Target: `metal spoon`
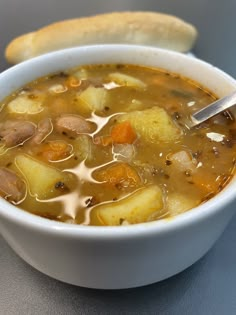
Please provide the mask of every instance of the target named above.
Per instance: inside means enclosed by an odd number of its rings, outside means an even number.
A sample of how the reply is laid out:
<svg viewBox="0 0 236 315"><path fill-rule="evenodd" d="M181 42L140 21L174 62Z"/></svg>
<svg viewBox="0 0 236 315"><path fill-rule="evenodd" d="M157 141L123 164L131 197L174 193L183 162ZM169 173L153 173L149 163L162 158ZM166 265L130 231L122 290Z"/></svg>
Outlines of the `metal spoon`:
<svg viewBox="0 0 236 315"><path fill-rule="evenodd" d="M219 113L224 111L229 108L235 105L236 105L236 92L233 92L233 93L212 103L206 107L198 111L191 115L191 120L189 124L188 124L190 128L191 128L205 121Z"/></svg>

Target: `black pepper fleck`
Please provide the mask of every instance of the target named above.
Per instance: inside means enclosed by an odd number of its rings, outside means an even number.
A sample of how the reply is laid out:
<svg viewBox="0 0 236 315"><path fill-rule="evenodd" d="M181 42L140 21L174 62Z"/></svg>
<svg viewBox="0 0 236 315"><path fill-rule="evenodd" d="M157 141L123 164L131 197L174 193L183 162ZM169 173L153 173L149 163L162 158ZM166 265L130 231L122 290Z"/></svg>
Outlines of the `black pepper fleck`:
<svg viewBox="0 0 236 315"><path fill-rule="evenodd" d="M165 164L168 166L172 164L172 161L168 160L167 161L166 159Z"/></svg>
<svg viewBox="0 0 236 315"><path fill-rule="evenodd" d="M93 197L88 198L85 202L87 208L91 207L97 204L98 203L97 199L93 196Z"/></svg>
<svg viewBox="0 0 236 315"><path fill-rule="evenodd" d="M186 170L185 173L186 176L189 177L193 174L192 173L191 170Z"/></svg>
<svg viewBox="0 0 236 315"><path fill-rule="evenodd" d="M60 181L55 184L55 189L64 189L65 188L65 184L62 182Z"/></svg>

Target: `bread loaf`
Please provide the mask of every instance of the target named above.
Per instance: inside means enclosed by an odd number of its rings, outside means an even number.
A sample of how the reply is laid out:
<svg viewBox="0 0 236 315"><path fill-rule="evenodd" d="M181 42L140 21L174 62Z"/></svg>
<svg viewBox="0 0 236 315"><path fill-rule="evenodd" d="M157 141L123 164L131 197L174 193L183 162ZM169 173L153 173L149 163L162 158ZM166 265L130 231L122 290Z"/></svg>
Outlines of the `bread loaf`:
<svg viewBox="0 0 236 315"><path fill-rule="evenodd" d="M112 43L137 44L155 46L181 52L189 51L194 45L197 35L196 28L177 17L165 14L152 12L116 12L62 21L51 24L36 31L25 34L12 40L7 47L5 53L5 57L9 63L14 64L21 62L25 60L52 51L72 47L84 45Z"/></svg>

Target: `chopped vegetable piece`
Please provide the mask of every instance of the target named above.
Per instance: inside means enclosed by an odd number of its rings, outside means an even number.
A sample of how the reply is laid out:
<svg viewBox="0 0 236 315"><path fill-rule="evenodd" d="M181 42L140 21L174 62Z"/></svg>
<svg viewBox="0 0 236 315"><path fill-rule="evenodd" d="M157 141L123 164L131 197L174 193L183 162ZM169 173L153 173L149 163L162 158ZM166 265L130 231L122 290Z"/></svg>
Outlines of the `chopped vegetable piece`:
<svg viewBox="0 0 236 315"><path fill-rule="evenodd" d="M184 195L180 193L170 193L168 194L167 203L167 209L170 215L173 216L177 215L197 206L199 203L200 205L200 200L197 200L187 195Z"/></svg>
<svg viewBox="0 0 236 315"><path fill-rule="evenodd" d="M92 142L91 141L89 137L85 135L79 135L73 143L74 153L75 158L81 161L86 159L87 160L91 160L93 156Z"/></svg>
<svg viewBox="0 0 236 315"><path fill-rule="evenodd" d="M176 140L181 137L181 132L179 128L174 124L170 117L165 110L157 106L152 108L140 111L135 111L122 115L118 117L118 122L123 122L128 120L131 124L134 129L140 136L143 140L151 143L168 142L172 142Z"/></svg>
<svg viewBox="0 0 236 315"><path fill-rule="evenodd" d="M9 103L8 104L8 109L10 113L21 114L30 114L32 115L40 113L44 109L42 106L42 101L43 101L42 97L36 95L36 96L31 98L30 95L20 95Z"/></svg>
<svg viewBox="0 0 236 315"><path fill-rule="evenodd" d="M106 89L102 87L101 88L97 88L92 86L89 86L88 88L80 93L77 98L81 101L80 105L78 106L81 106L86 109L90 111L94 111L94 112L98 111L102 111L104 109L106 100L107 98L107 93L108 93Z"/></svg>
<svg viewBox="0 0 236 315"><path fill-rule="evenodd" d="M172 165L178 169L180 171L191 171L191 173L195 172L196 171L197 161L193 159L190 153L184 150L183 150L168 155L167 157L166 164Z"/></svg>
<svg viewBox="0 0 236 315"><path fill-rule="evenodd" d="M125 121L123 122L118 124L113 127L111 131L111 137L113 141L113 143L119 144L128 143L126 144L131 144L135 141L136 137L136 134L129 121Z"/></svg>
<svg viewBox="0 0 236 315"><path fill-rule="evenodd" d="M136 149L134 145L132 144L115 144L112 149L113 154L117 161L118 160L124 160L129 161L131 162L134 157L136 153Z"/></svg>
<svg viewBox="0 0 236 315"><path fill-rule="evenodd" d="M41 146L40 148L39 155L40 155L44 158L49 161L60 161L64 160L70 156L72 152L72 146L63 141L49 141Z"/></svg>
<svg viewBox="0 0 236 315"><path fill-rule="evenodd" d="M103 182L110 183L108 184L114 186L120 189L126 187L135 187L141 184L141 180L138 174L135 169L130 166L129 164L123 163L115 163L117 164L111 166L104 170L98 172L95 176L96 179Z"/></svg>
<svg viewBox="0 0 236 315"><path fill-rule="evenodd" d="M83 80L87 80L89 78L89 74L88 72L85 68L81 68L79 69L75 72L73 73L73 77L74 76L78 79Z"/></svg>
<svg viewBox="0 0 236 315"><path fill-rule="evenodd" d="M160 211L163 207L162 192L158 186L153 185L141 189L137 191L130 196L116 202L110 203L95 207L94 211L98 217L104 225L119 225L124 220L128 221L131 224L139 223L148 221L149 217L156 212Z"/></svg>
<svg viewBox="0 0 236 315"><path fill-rule="evenodd" d="M192 176L192 180L193 184L197 186L199 189L203 191L207 194L215 194L218 190L219 186L220 182L219 184L216 180L215 182L214 179L211 174L207 174L203 172L198 171Z"/></svg>
<svg viewBox="0 0 236 315"><path fill-rule="evenodd" d="M108 75L109 79L122 86L127 86L131 87L140 88L142 89L146 87L146 84L140 80L132 76L117 72L115 72Z"/></svg>
<svg viewBox="0 0 236 315"><path fill-rule="evenodd" d="M55 194L55 186L57 182L65 182L65 174L61 171L57 169L47 165L35 159L30 156L23 154L21 154L16 156L15 160L17 168L21 171L25 178L27 182L30 192L30 194L41 199L46 199L51 196Z"/></svg>
<svg viewBox="0 0 236 315"><path fill-rule="evenodd" d="M135 141L136 137L137 137L135 132L131 125L128 121L124 121L124 122L119 123L112 127L111 134L112 135L102 136L98 136L94 138L94 143L98 145L109 146L107 145L116 144L131 144Z"/></svg>

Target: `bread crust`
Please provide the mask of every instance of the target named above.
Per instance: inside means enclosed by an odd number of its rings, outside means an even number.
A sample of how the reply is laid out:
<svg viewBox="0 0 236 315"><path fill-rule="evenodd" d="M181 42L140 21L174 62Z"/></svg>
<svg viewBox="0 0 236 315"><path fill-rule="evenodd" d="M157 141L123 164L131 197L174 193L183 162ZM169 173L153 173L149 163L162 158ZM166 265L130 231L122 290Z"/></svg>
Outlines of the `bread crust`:
<svg viewBox="0 0 236 315"><path fill-rule="evenodd" d="M194 26L174 16L161 13L151 12L114 12L88 17L66 20L54 23L35 31L18 37L12 40L6 48L5 53L5 57L9 63L15 64L30 58L52 51L76 46L96 44L114 43L137 44L155 46L181 52L185 52L191 50L197 38L197 31Z"/></svg>

